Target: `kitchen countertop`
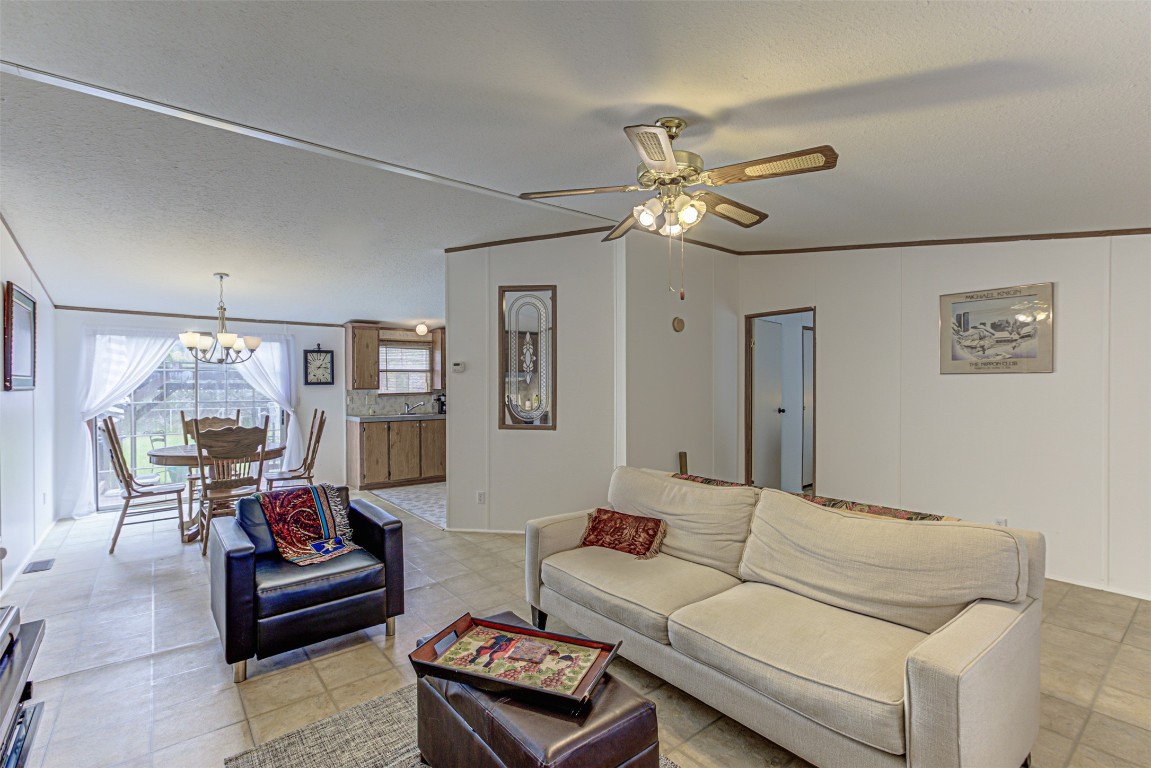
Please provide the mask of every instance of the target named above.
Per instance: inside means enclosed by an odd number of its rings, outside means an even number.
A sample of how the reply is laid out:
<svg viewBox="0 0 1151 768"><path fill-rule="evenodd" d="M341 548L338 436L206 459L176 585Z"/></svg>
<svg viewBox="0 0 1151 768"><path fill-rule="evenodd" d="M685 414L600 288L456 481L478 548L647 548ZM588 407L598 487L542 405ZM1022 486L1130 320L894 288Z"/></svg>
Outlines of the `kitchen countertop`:
<svg viewBox="0 0 1151 768"><path fill-rule="evenodd" d="M446 414L424 413L411 413L413 414L401 415L359 416L347 416L346 420L350 422L359 422L363 423L376 422L404 421L425 420L442 420L446 419Z"/></svg>

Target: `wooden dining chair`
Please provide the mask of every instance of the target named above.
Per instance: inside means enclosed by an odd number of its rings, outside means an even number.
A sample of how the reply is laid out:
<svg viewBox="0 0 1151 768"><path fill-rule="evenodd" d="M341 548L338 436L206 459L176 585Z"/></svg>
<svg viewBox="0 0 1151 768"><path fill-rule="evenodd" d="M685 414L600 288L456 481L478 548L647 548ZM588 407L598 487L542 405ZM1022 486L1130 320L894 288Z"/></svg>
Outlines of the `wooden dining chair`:
<svg viewBox="0 0 1151 768"><path fill-rule="evenodd" d="M142 484L134 476L125 457L114 420L111 416L100 419L100 427L104 432L105 442L108 447L113 470L121 486L121 496L123 504L109 551L113 555L120 534L124 525L158 522L175 519L179 521L180 536L183 541L184 523L182 514L184 483L156 484ZM176 516L160 517L154 516L169 509L157 504L166 496L175 496ZM130 509L133 502L146 498L148 507ZM147 517L147 519L127 520L138 517Z"/></svg>
<svg viewBox="0 0 1151 768"><path fill-rule="evenodd" d="M238 499L258 492L262 481L264 457L267 441L269 417L265 416L262 427L244 427L234 426L217 429L201 429L198 423L194 427L201 490L199 508L199 524L202 546L202 553L206 555L211 519L216 516L234 515L234 502Z"/></svg>
<svg viewBox="0 0 1151 768"><path fill-rule="evenodd" d="M240 409L236 409L235 418L227 417L213 417L187 418L183 410L180 411L184 444L188 445L194 442L195 425L199 424L201 429L216 429L228 427L235 427L240 425ZM199 472L198 467L189 468L186 476L188 495L188 518L192 517L197 485L199 481Z"/></svg>
<svg viewBox="0 0 1151 768"><path fill-rule="evenodd" d="M295 469L271 471L265 473L265 480L268 490L273 490L275 484L295 484L301 482L308 484L314 484L314 467L322 435L326 421L326 411L315 409L313 413L309 435L301 464Z"/></svg>

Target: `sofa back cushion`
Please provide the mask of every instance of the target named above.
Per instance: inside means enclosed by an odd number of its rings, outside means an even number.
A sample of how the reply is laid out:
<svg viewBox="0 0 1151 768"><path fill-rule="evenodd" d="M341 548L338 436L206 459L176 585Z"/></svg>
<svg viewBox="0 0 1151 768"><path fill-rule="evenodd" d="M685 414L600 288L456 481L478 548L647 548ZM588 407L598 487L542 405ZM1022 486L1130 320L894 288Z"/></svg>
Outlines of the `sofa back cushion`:
<svg viewBox="0 0 1151 768"><path fill-rule="evenodd" d="M759 490L748 487L720 487L672 478L668 473L622 466L615 469L609 486L608 500L614 510L628 514L659 518L667 522L667 531L660 551L671 556L717 569L738 578L740 561L747 538Z"/></svg>
<svg viewBox="0 0 1151 768"><path fill-rule="evenodd" d="M975 600L984 598L1009 602L1023 600L1028 590L1028 550L1024 541L1008 528L960 522L913 522L853 513L815 505L783 492L764 489L755 511L752 528L740 566L740 578L777 586L822 602L929 633L942 626Z"/></svg>

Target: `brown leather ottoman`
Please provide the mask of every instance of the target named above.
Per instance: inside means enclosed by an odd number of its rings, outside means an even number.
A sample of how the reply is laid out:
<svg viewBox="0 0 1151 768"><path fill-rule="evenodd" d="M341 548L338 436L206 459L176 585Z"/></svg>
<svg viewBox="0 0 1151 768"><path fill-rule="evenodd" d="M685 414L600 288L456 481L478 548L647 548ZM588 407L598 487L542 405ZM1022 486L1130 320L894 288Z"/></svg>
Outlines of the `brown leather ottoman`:
<svg viewBox="0 0 1151 768"><path fill-rule="evenodd" d="M422 758L434 768L659 768L659 747L655 705L606 672L580 716L561 715L502 695L486 693L466 685L426 676L417 681L418 744ZM489 618L494 621L529 627L509 611Z"/></svg>

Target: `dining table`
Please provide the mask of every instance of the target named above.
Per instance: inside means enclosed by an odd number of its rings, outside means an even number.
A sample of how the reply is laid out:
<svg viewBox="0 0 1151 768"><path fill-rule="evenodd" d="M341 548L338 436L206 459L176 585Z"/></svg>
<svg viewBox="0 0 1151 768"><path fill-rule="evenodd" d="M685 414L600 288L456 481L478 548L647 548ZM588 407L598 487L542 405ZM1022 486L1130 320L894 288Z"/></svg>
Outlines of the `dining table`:
<svg viewBox="0 0 1151 768"><path fill-rule="evenodd" d="M148 457L153 465L191 468L198 467L199 462L196 446L192 444L161 447L148 451ZM188 543L199 539L199 529L198 514L193 513L193 496L189 492L187 516L183 521L183 542ZM268 445L264 450L264 460L268 461L281 458L285 452L286 444Z"/></svg>

